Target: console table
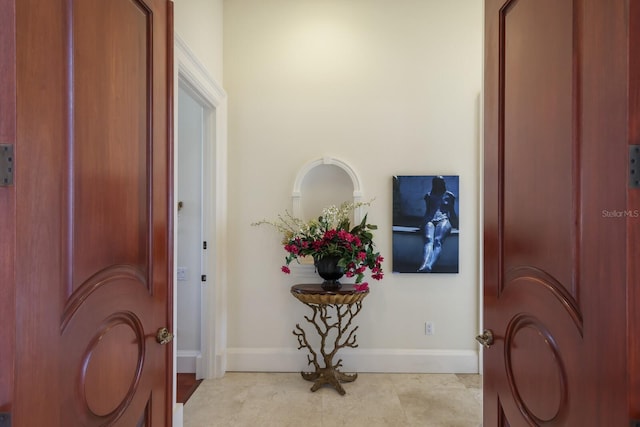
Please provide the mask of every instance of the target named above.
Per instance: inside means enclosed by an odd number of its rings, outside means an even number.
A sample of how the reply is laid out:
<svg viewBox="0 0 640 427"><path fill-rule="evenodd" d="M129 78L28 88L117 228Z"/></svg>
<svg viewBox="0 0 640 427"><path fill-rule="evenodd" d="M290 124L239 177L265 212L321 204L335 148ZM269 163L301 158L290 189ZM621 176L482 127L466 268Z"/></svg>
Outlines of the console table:
<svg viewBox="0 0 640 427"><path fill-rule="evenodd" d="M357 377L357 373L347 374L340 372L338 368L342 367L342 358L334 363L333 359L340 348L348 347L357 348L355 332L359 327L352 325L352 321L362 308L362 300L368 295L369 290L356 290L353 284L345 284L338 290L326 291L322 289L320 284L298 284L291 287L291 292L294 297L312 309L313 314L304 318L311 324L321 338L319 350L314 350L308 340L304 329L298 323L293 333L298 339L299 349L305 348L309 351L308 364L315 366L315 372L301 372L301 376L306 380L315 382L310 390L314 392L326 384L333 386L342 396L346 393L340 382L353 382Z"/></svg>

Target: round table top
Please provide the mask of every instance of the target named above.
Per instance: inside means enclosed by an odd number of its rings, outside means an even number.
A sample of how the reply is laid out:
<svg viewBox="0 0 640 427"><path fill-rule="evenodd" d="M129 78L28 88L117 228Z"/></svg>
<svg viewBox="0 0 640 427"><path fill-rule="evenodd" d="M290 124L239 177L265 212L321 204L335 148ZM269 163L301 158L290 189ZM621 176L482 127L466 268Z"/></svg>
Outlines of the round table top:
<svg viewBox="0 0 640 427"><path fill-rule="evenodd" d="M336 290L327 291L323 289L320 284L296 284L291 287L291 291L292 295L302 302L306 303L325 304L353 304L359 302L369 293L369 289L363 290L356 290L354 284L343 284L340 289Z"/></svg>

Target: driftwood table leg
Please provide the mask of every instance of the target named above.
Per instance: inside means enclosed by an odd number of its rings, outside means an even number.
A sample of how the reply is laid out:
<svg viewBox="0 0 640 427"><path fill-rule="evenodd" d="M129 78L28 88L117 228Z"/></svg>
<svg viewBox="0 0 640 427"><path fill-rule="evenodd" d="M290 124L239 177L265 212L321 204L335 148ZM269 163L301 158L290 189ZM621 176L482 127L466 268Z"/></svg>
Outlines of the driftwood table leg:
<svg viewBox="0 0 640 427"><path fill-rule="evenodd" d="M340 382L353 382L357 377L357 373L349 374L340 372L338 368L342 366L341 358L334 364L333 359L339 349L346 347L357 348L355 331L359 328L352 325L353 318L358 314L362 307L361 301L351 304L340 305L336 304L324 304L304 303L314 311L311 317L305 316L306 320L314 326L321 339L319 353L314 350L307 339L305 330L297 324L293 334L297 336L299 344L299 349L307 348L309 352L308 363L316 368L314 372L301 372L302 377L306 380L314 382L311 391L316 391L325 384L334 387L342 396L346 393ZM329 314L330 310L335 311L335 319ZM324 366L320 366L319 356L321 356ZM330 333L336 334L333 340L329 337Z"/></svg>
<svg viewBox="0 0 640 427"><path fill-rule="evenodd" d="M311 389L312 393L316 391L326 384L334 387L343 396L346 392L340 383L341 382L349 382L353 381L357 378L357 374L350 375L344 374L336 370L329 368L324 368L317 372L307 373L301 372L302 377L306 380L315 382ZM350 378L345 380L346 377Z"/></svg>

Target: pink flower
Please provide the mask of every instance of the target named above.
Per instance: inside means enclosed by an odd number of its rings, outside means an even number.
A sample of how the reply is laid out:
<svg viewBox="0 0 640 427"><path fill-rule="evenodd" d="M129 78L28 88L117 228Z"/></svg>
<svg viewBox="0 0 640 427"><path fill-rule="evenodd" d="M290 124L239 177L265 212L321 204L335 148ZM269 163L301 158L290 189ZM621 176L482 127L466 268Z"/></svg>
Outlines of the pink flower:
<svg viewBox="0 0 640 427"><path fill-rule="evenodd" d="M367 282L365 282L363 283L354 285L354 289L357 291L365 291L369 289L369 286Z"/></svg>
<svg viewBox="0 0 640 427"><path fill-rule="evenodd" d="M330 229L332 230L327 230L324 235L324 238L329 240L336 236L338 232L334 229Z"/></svg>
<svg viewBox="0 0 640 427"><path fill-rule="evenodd" d="M357 254L357 258L360 260L362 260L366 259L366 252L365 252L362 251Z"/></svg>
<svg viewBox="0 0 640 427"><path fill-rule="evenodd" d="M281 271L282 269L282 272L286 274L290 274L291 272L290 268L289 267L285 265L286 266L282 266Z"/></svg>
<svg viewBox="0 0 640 427"><path fill-rule="evenodd" d="M297 254L299 253L299 249L298 246L291 244L287 244L289 245L285 245L284 249L288 252L290 253Z"/></svg>
<svg viewBox="0 0 640 427"><path fill-rule="evenodd" d="M337 235L339 239L349 243L354 242L357 238L357 237L345 230L339 230L337 234Z"/></svg>

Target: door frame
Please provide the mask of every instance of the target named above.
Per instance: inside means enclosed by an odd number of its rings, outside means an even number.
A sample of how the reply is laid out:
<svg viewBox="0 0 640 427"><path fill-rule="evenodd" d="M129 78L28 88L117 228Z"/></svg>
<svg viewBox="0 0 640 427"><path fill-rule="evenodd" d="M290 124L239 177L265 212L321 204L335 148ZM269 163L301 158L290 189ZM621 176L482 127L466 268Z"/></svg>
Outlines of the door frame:
<svg viewBox="0 0 640 427"><path fill-rule="evenodd" d="M226 251L227 199L227 94L177 32L174 36L174 89L181 85L187 88L191 95L204 106L203 159L203 194L212 193L210 197L203 197L203 234L208 245L203 261L209 273L207 283L203 286L201 326L202 374L205 379L217 378L223 376L226 370L226 309L227 287ZM178 117L177 103L174 103L174 136L177 142ZM174 299L174 324L177 324L177 307ZM174 295L177 295L177 277L174 277ZM174 368L177 360L177 349L174 343ZM177 193L177 176L174 176L174 193ZM174 240L177 239L177 227L174 226ZM174 207L174 217L177 217L177 203ZM177 253L174 252L174 263L177 262ZM178 273L174 264L174 274Z"/></svg>
<svg viewBox="0 0 640 427"><path fill-rule="evenodd" d="M483 334L484 324L484 274L483 270L484 262L483 250L484 242L483 236L484 230L484 199L483 195L484 187L484 86L483 84L477 98L476 118L477 122L477 151L476 156L478 163L478 168L477 185L476 189L478 196L478 214L477 225L479 232L479 237L477 241L477 285L477 302L478 306L477 325L477 330L479 335ZM477 347L478 375L484 375L484 347L478 343ZM484 18L483 20L483 36L484 34Z"/></svg>
<svg viewBox="0 0 640 427"><path fill-rule="evenodd" d="M16 231L16 189L15 184L0 187L0 233L3 237L0 241L0 306L0 342L4 346L0 354L0 413L11 412L14 398L14 367L16 340L16 282L15 273ZM16 130L17 117L16 104L16 53L15 0L0 0L0 9L4 11L0 16L0 110L4 112L0 118L0 144L13 144L14 150L18 148Z"/></svg>

